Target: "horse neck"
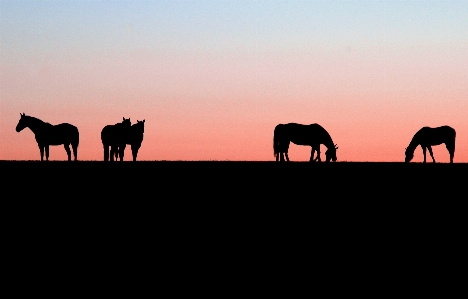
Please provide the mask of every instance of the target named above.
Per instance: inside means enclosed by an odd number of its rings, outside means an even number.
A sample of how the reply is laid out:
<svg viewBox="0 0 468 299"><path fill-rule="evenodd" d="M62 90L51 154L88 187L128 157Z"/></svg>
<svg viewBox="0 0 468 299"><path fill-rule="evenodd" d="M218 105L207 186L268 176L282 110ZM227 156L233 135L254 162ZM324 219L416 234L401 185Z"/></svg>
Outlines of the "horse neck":
<svg viewBox="0 0 468 299"><path fill-rule="evenodd" d="M132 133L137 134L143 134L144 130L144 129L143 125L137 124L133 125L132 126Z"/></svg>
<svg viewBox="0 0 468 299"><path fill-rule="evenodd" d="M114 127L116 130L120 130L122 132L127 133L131 130L131 126L123 123L118 123L114 125Z"/></svg>
<svg viewBox="0 0 468 299"><path fill-rule="evenodd" d="M407 151L413 153L416 148L420 143L419 139L417 135L415 135L412 139L407 148Z"/></svg>
<svg viewBox="0 0 468 299"><path fill-rule="evenodd" d="M324 141L323 144L328 148L326 149L331 149L335 148L335 144L334 144L332 139L330 135L327 133L324 135L326 136Z"/></svg>
<svg viewBox="0 0 468 299"><path fill-rule="evenodd" d="M34 117L29 117L28 121L28 125L25 127L29 127L31 131L35 134L36 134L43 130L44 126L48 123L46 123L43 121Z"/></svg>

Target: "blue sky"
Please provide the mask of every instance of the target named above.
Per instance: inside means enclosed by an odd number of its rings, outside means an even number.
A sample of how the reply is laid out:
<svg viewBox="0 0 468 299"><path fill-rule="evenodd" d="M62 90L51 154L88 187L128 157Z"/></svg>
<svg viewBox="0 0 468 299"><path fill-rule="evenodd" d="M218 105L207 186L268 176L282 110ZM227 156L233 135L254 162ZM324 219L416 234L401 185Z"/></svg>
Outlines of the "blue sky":
<svg viewBox="0 0 468 299"><path fill-rule="evenodd" d="M342 47L382 47L417 45L424 46L437 45L441 46L466 41L468 24L468 1L351 1L9 1L1 0L1 20L2 53L13 51L40 52L87 52L91 51L113 53L132 50L159 51L163 50L220 52L229 51L290 51L322 48L331 50Z"/></svg>

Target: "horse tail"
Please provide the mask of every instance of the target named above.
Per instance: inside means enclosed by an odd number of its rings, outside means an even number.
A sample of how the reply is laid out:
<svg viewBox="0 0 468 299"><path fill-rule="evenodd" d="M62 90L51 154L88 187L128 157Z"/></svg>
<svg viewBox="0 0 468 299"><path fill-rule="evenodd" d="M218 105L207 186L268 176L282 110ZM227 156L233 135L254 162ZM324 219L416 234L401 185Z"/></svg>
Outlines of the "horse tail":
<svg viewBox="0 0 468 299"><path fill-rule="evenodd" d="M275 136L273 136L273 146L274 156L278 155L277 154L277 146L275 140Z"/></svg>
<svg viewBox="0 0 468 299"><path fill-rule="evenodd" d="M111 130L111 126L107 125L102 129L101 134L101 140L104 146L105 145L110 143L110 141L108 136L110 135L109 130Z"/></svg>
<svg viewBox="0 0 468 299"><path fill-rule="evenodd" d="M280 125L277 125L274 130L273 143L274 156L276 157L279 152L280 154L279 143L280 136L279 135L280 129Z"/></svg>
<svg viewBox="0 0 468 299"><path fill-rule="evenodd" d="M76 147L78 147L79 143L79 138L80 140L79 135L79 131L80 130L76 129Z"/></svg>
<svg viewBox="0 0 468 299"><path fill-rule="evenodd" d="M77 127L75 125L74 128L75 133L73 137L71 142L74 158L75 162L78 158L77 159L78 154L79 136L79 131Z"/></svg>
<svg viewBox="0 0 468 299"><path fill-rule="evenodd" d="M453 142L452 147L452 151L454 154L455 150L455 146L456 142L455 143L456 139L456 133L455 129L451 129L453 130L453 138L452 142Z"/></svg>
<svg viewBox="0 0 468 299"><path fill-rule="evenodd" d="M79 131L77 127L72 125L71 127L70 134L70 142L72 146L73 147L78 147L79 143Z"/></svg>

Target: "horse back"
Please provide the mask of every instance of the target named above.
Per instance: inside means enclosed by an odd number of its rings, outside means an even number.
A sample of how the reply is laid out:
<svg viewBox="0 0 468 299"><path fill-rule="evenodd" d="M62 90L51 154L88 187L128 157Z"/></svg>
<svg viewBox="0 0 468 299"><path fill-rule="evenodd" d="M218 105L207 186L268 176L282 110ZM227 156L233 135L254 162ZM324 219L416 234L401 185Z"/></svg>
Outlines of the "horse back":
<svg viewBox="0 0 468 299"><path fill-rule="evenodd" d="M444 137L445 142L453 141L455 139L456 135L456 130L449 126L440 126L439 129L441 133Z"/></svg>
<svg viewBox="0 0 468 299"><path fill-rule="evenodd" d="M50 126L45 136L48 142L47 143L51 145L70 144L68 143L77 144L79 140L79 132L77 127L71 124L67 123L60 123L62 124L54 125Z"/></svg>
<svg viewBox="0 0 468 299"><path fill-rule="evenodd" d="M125 142L128 137L129 132L127 128L123 125L120 123L113 125L107 125L102 129L101 134L101 139L102 143L110 145L119 145L125 143Z"/></svg>
<svg viewBox="0 0 468 299"><path fill-rule="evenodd" d="M130 138L129 136L128 144L141 144L143 140L143 133L139 132L137 132L132 134L131 134Z"/></svg>
<svg viewBox="0 0 468 299"><path fill-rule="evenodd" d="M310 132L316 136L320 136L321 139L323 139L323 137L328 137L329 135L329 133L320 125L316 123L308 125L309 127Z"/></svg>
<svg viewBox="0 0 468 299"><path fill-rule="evenodd" d="M308 124L289 123L285 124L280 124L275 127L275 135L278 139L283 141L292 142L298 145L306 145L319 144L324 142L329 139L329 134L323 127L318 124Z"/></svg>
<svg viewBox="0 0 468 299"><path fill-rule="evenodd" d="M455 130L449 126L434 127L436 128L428 127L424 127L419 130L416 134L421 144L434 145L439 145L443 143L452 142L454 141L456 134Z"/></svg>
<svg viewBox="0 0 468 299"><path fill-rule="evenodd" d="M296 124L292 123L290 127L290 131L291 141L296 144L303 145L313 145L324 144L328 142L330 138L330 136L326 130L320 125L315 123L306 125Z"/></svg>
<svg viewBox="0 0 468 299"><path fill-rule="evenodd" d="M456 134L456 133L455 129L451 127L446 125L447 126L444 126L438 127L442 130L449 136L455 136Z"/></svg>
<svg viewBox="0 0 468 299"><path fill-rule="evenodd" d="M113 125L106 125L101 131L101 139L103 143L106 143L112 139L113 132Z"/></svg>

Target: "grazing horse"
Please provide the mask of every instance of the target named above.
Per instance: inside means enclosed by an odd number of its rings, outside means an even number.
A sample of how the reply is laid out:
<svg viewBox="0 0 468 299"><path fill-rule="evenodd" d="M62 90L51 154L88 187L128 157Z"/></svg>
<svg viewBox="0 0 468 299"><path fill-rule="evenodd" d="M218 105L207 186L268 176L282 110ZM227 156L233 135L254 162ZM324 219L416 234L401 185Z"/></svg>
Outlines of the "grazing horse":
<svg viewBox="0 0 468 299"><path fill-rule="evenodd" d="M121 160L123 160L124 156L124 152L127 144L131 145L132 154L133 158L133 161L136 161L138 152L143 140L144 130L144 126L145 120L139 121L137 119L137 123L133 124L130 129L129 133L127 136L126 144L124 144L121 149L120 147L118 150L114 150L114 151L116 155L116 159L120 156Z"/></svg>
<svg viewBox="0 0 468 299"><path fill-rule="evenodd" d="M37 118L20 113L21 117L16 127L16 131L19 132L27 127L35 134L35 138L39 147L41 157L41 161L43 161L44 151L45 151L46 162L49 160L49 145L59 145L63 144L68 156L68 161L71 161L71 156L70 145L72 146L74 157L74 161L77 161L77 150L79 142L79 132L77 127L68 123L63 123L55 125L45 122Z"/></svg>
<svg viewBox="0 0 468 299"><path fill-rule="evenodd" d="M311 151L310 162L314 162L316 161L321 162L320 153L320 144L326 145L327 149L325 153L326 157L326 162L337 160L336 153L337 146L333 142L331 137L327 131L323 127L316 123L307 125L294 123L289 123L285 124L278 124L274 130L273 144L274 154L277 160L284 161L283 153L289 163L288 151L290 142L292 142L297 145L311 146ZM314 159L315 152L317 152L317 157Z"/></svg>
<svg viewBox="0 0 468 299"><path fill-rule="evenodd" d="M104 161L109 161L114 161L115 152L119 149L124 145L131 126L130 118L127 119L123 118L123 122L112 125L107 125L102 129L101 134L101 140L103 145L104 151ZM120 160L122 161L122 157Z"/></svg>
<svg viewBox="0 0 468 299"><path fill-rule="evenodd" d="M433 128L429 127L424 127L417 131L413 137L411 141L405 151L405 162L408 163L411 161L414 155L415 148L419 145L421 146L423 153L424 159L423 163L426 163L426 149L428 149L434 164L436 162L434 158L431 146L439 145L444 143L450 155L450 163L453 163L454 154L455 150L455 145L456 131L452 127L448 126L441 126Z"/></svg>

